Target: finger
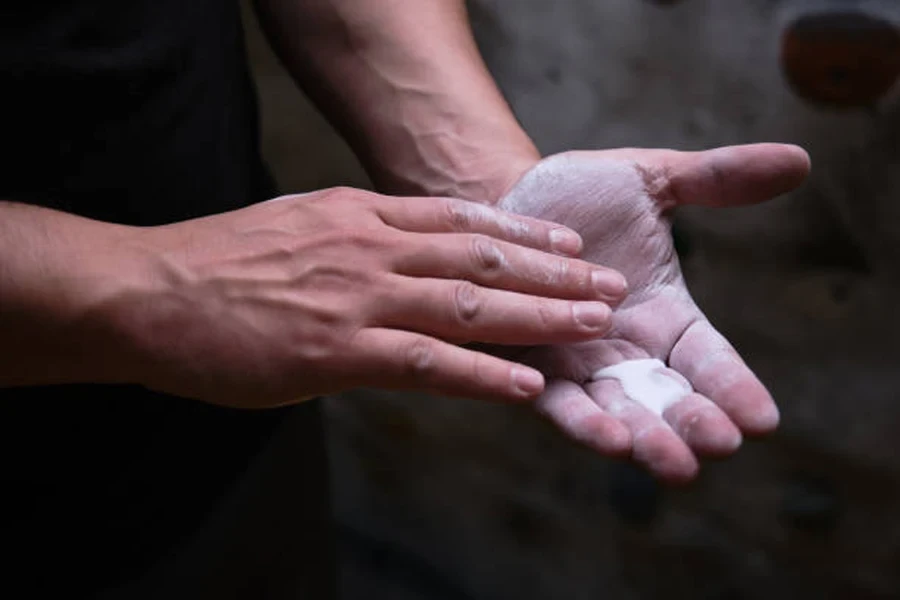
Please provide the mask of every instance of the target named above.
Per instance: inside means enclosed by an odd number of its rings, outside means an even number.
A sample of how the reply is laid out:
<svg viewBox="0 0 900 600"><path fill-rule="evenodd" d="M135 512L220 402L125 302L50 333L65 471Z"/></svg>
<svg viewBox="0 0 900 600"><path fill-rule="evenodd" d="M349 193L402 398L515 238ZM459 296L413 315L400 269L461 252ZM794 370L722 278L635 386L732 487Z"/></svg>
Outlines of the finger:
<svg viewBox="0 0 900 600"><path fill-rule="evenodd" d="M519 245L571 256L577 255L583 247L581 237L574 231L561 225L528 217L524 217L472 202L446 198L379 197L375 210L385 224L406 231L420 233L470 233L481 234Z"/></svg>
<svg viewBox="0 0 900 600"><path fill-rule="evenodd" d="M670 483L681 483L689 481L696 477L699 467L697 460L687 445L660 416L627 398L621 385L618 381L610 379L603 379L587 384L585 388L589 396L610 415L617 419L630 431L632 440L632 460L641 465L655 476Z"/></svg>
<svg viewBox="0 0 900 600"><path fill-rule="evenodd" d="M801 147L782 144L753 144L718 148L701 152L681 152L663 151L658 161L639 160L651 174L651 190L665 207L681 205L728 206L752 204L769 200L799 187L810 173L810 157Z"/></svg>
<svg viewBox="0 0 900 600"><path fill-rule="evenodd" d="M740 433L727 416L708 399L694 392L689 382L677 371L666 366L662 361L654 359L631 359L597 371L593 378L612 379L621 385L624 393L629 400L648 409L663 419L693 452L706 456L723 456L733 453L741 443Z"/></svg>
<svg viewBox="0 0 900 600"><path fill-rule="evenodd" d="M435 277L471 281L483 286L547 297L574 299L597 299L616 304L623 299L627 287L626 278L616 271L574 258L561 257L499 241L483 235L449 235L445 236L411 236L404 248L408 248L393 266L398 273L415 277Z"/></svg>
<svg viewBox="0 0 900 600"><path fill-rule="evenodd" d="M358 358L359 364L353 377L366 386L387 389L432 392L449 396L507 402L519 402L536 398L545 389L542 375L536 370L485 354L469 350L419 334L388 329L367 329L358 333L353 344L359 351Z"/></svg>
<svg viewBox="0 0 900 600"><path fill-rule="evenodd" d="M693 393L666 409L664 419L689 448L697 455L708 457L724 457L732 454L740 447L742 440L740 432L724 412L703 395Z"/></svg>
<svg viewBox="0 0 900 600"><path fill-rule="evenodd" d="M466 281L401 277L396 275L389 283L390 289L388 298L374 306L374 325L417 332L460 343L472 343L531 345L565 343L600 338L610 328L612 311L608 305L598 302L578 302L542 298L481 287Z"/></svg>
<svg viewBox="0 0 900 600"><path fill-rule="evenodd" d="M695 390L707 397L724 411L744 433L751 435L769 433L777 427L779 420L779 413L774 401L765 387L751 371L728 341L704 319L688 328L673 348L669 358L670 366L685 376Z"/></svg>
<svg viewBox="0 0 900 600"><path fill-rule="evenodd" d="M535 403L536 410L543 416L551 421L570 438L591 448L603 455L612 457L630 454L631 448L631 434L625 426L598 406L585 392L583 388L571 381L557 380L548 383L544 391Z"/></svg>

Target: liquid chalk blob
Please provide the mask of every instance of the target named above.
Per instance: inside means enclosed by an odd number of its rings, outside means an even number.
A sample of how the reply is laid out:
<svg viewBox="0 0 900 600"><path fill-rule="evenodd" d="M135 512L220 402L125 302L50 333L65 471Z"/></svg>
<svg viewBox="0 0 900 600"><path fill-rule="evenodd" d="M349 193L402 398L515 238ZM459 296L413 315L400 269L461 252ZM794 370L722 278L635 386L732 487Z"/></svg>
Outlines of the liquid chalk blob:
<svg viewBox="0 0 900 600"><path fill-rule="evenodd" d="M692 388L684 382L669 376L662 372L667 366L659 359L639 359L627 361L598 370L592 376L592 381L597 381L603 379L614 379L620 383L626 396L631 400L643 406L660 417L667 408L692 392Z"/></svg>

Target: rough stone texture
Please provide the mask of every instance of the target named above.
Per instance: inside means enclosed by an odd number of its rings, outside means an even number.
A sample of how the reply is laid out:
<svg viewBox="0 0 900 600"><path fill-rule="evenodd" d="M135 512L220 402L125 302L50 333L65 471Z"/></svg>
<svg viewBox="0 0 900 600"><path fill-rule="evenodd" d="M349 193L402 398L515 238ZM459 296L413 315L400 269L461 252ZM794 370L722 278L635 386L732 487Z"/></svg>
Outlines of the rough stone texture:
<svg viewBox="0 0 900 600"><path fill-rule="evenodd" d="M329 402L337 515L346 533L347 598L585 599L590 598L900 598L900 351L896 346L900 320L894 316L900 270L900 103L896 90L873 106L839 113L802 102L787 84L779 60L780 36L792 18L811 12L853 8L900 23L900 4L893 0L770 0L654 2L642 0L478 0L471 5L478 38L488 62L523 123L545 153L576 147L659 146L687 149L757 140L802 143L814 157L814 177L801 191L765 206L717 212L694 209L679 214L676 224L686 275L699 305L744 354L781 403L784 424L777 436L745 445L737 457L706 468L700 482L682 490L663 490L636 469L597 457L565 440L527 410L427 397L359 391ZM297 190L340 183L367 185L358 165L264 53L257 40L252 45L265 112L266 149L285 188Z"/></svg>

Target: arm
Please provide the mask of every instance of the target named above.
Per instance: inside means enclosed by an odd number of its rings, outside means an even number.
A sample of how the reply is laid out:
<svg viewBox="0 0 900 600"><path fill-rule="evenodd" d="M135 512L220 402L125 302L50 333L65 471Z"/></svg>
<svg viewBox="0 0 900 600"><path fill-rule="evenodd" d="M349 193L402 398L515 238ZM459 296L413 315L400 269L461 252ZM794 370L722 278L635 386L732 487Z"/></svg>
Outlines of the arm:
<svg viewBox="0 0 900 600"><path fill-rule="evenodd" d="M447 195L486 202L494 202L529 168L540 158L537 150L517 122L482 61L470 29L463 0L383 0L256 0L260 20L279 56L299 84L356 151L377 188L403 194Z"/></svg>
<svg viewBox="0 0 900 600"><path fill-rule="evenodd" d="M128 362L102 314L104 306L112 299L140 287L139 251L127 241L133 237L133 228L106 224L47 209L0 201L0 357L0 387L27 385L88 382L111 383L124 382L132 376L126 367Z"/></svg>

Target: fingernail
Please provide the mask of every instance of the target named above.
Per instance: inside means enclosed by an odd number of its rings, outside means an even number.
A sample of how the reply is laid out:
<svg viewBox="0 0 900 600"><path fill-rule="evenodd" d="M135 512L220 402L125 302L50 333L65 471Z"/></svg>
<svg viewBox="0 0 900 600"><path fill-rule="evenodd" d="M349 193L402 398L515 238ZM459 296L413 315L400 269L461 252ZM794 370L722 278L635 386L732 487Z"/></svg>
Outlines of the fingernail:
<svg viewBox="0 0 900 600"><path fill-rule="evenodd" d="M581 237L576 233L566 229L552 229L549 235L552 248L558 252L570 255L576 255L582 250L583 244Z"/></svg>
<svg viewBox="0 0 900 600"><path fill-rule="evenodd" d="M627 281L621 274L613 272L597 270L592 273L592 283L595 289L602 294L618 297L623 295L627 290Z"/></svg>
<svg viewBox="0 0 900 600"><path fill-rule="evenodd" d="M530 397L540 393L543 389L544 385L544 378L538 371L523 367L514 368L513 378L513 382L518 392L524 396Z"/></svg>
<svg viewBox="0 0 900 600"><path fill-rule="evenodd" d="M573 308L573 312L575 320L584 327L591 329L596 329L607 328L611 314L611 310L607 305L600 303L576 303Z"/></svg>

